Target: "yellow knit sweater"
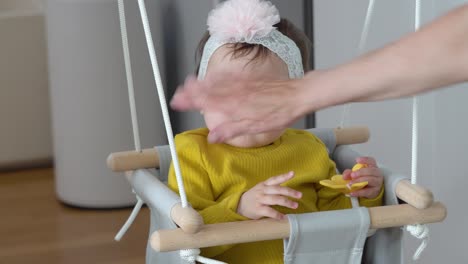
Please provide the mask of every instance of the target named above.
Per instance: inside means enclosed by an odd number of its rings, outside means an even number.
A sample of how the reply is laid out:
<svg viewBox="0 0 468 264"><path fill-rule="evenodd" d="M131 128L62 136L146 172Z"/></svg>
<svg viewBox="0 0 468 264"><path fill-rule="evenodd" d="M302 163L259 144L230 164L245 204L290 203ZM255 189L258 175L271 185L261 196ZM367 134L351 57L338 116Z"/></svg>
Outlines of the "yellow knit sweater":
<svg viewBox="0 0 468 264"><path fill-rule="evenodd" d="M185 132L176 136L175 141L188 200L191 204L202 216L206 224L244 220L248 219L237 213L237 205L242 194L260 182L277 175L291 171L295 171L295 177L283 185L288 186L303 193L302 198L297 201L299 205L297 210L281 207L274 207L285 214L312 212L326 210L351 208L349 198L337 192L319 185L320 180L327 179L336 174L335 164L329 158L325 145L317 138L306 131L289 129L278 139L270 145L256 148L239 148L224 144L207 144L208 129L204 128ZM276 240L233 245L226 245L202 249L202 255L224 261L230 264L269 263L283 263L283 245L282 240ZM376 198L371 200L367 199L360 199L360 204L364 206L376 206L381 205L383 192ZM169 176L169 186L173 191L178 191L174 170L171 165Z"/></svg>

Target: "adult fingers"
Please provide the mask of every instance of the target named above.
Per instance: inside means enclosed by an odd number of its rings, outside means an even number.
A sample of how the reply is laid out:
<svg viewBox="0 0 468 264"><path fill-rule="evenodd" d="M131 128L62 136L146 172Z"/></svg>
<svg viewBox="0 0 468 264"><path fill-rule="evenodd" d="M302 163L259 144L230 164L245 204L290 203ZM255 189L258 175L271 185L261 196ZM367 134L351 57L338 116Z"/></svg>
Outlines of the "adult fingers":
<svg viewBox="0 0 468 264"><path fill-rule="evenodd" d="M170 104L171 108L175 109L176 110L183 111L190 110L194 108L193 99L190 94L190 93L184 90L182 89L184 88L179 87L172 98Z"/></svg>
<svg viewBox="0 0 468 264"><path fill-rule="evenodd" d="M294 177L294 173L295 172L291 171L290 172L283 174L277 176L271 177L264 182L265 185L268 186L278 185L283 183L289 180Z"/></svg>
<svg viewBox="0 0 468 264"><path fill-rule="evenodd" d="M241 120L232 120L225 122L210 130L208 137L208 141L211 143L219 143L224 142L237 136L244 134L251 134L251 126L253 121L245 119Z"/></svg>
<svg viewBox="0 0 468 264"><path fill-rule="evenodd" d="M183 86L179 86L170 103L171 107L177 110L183 111L190 110L202 110L206 107L205 104L209 95L205 88L207 84L203 81L199 81L193 76L188 76Z"/></svg>

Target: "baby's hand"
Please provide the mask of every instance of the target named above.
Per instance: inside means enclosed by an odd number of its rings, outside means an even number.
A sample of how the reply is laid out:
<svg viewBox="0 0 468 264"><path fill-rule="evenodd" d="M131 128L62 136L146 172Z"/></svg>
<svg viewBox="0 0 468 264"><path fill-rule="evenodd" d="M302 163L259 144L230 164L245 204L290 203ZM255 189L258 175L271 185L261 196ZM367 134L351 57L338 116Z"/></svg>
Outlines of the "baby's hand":
<svg viewBox="0 0 468 264"><path fill-rule="evenodd" d="M263 217L268 217L278 219L284 219L284 215L271 207L274 205L278 205L294 209L298 208L298 203L286 198L289 197L298 199L302 197L302 193L288 187L280 186L280 184L284 183L294 177L293 171L279 176L272 177L265 181L258 184L246 192L242 195L237 209L237 213L251 219L259 219Z"/></svg>
<svg viewBox="0 0 468 264"><path fill-rule="evenodd" d="M374 158L370 157L360 157L356 159L357 164L358 163L367 165L368 166L353 172L348 169L343 172L343 179L347 180L351 180L349 184L368 181L368 185L364 188L356 191L350 194L351 196L360 197L364 197L370 199L376 198L380 193L383 182L383 177L382 173L378 167Z"/></svg>

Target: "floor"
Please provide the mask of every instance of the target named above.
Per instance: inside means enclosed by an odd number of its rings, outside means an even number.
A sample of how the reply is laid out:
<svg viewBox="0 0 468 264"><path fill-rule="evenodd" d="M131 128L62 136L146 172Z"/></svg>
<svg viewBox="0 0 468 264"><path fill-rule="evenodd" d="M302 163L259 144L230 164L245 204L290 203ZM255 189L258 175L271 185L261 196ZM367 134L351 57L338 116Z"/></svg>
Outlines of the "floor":
<svg viewBox="0 0 468 264"><path fill-rule="evenodd" d="M57 200L54 193L53 169L37 169L16 172L0 173L0 263L17 264L33 263L38 264L44 263L51 264L98 263L129 264L144 263L149 221L149 212L147 208L142 209L135 222L121 242L115 242L113 238L130 213L131 209L103 210L90 210L68 207Z"/></svg>

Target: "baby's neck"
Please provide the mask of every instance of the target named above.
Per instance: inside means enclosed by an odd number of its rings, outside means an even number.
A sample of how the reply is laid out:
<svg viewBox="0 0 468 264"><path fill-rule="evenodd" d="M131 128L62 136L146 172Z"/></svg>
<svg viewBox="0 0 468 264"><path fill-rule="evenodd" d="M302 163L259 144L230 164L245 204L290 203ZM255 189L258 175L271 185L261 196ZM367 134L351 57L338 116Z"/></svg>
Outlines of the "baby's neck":
<svg viewBox="0 0 468 264"><path fill-rule="evenodd" d="M279 134L278 133L274 134L270 133L263 133L261 134L240 136L227 141L226 144L236 147L243 148L258 148L263 147L274 144L274 142L280 138L282 134L283 133Z"/></svg>

